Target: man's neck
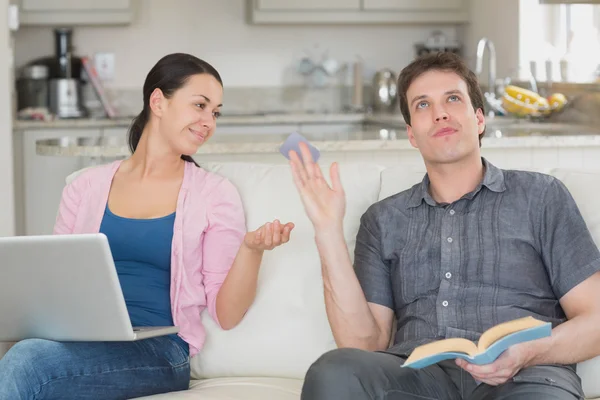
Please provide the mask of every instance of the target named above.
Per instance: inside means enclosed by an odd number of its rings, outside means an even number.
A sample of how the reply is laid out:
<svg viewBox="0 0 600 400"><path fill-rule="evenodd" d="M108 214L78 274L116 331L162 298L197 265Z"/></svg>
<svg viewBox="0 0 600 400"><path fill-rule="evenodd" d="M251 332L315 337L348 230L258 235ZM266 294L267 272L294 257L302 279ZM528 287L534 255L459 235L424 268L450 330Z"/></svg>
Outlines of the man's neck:
<svg viewBox="0 0 600 400"><path fill-rule="evenodd" d="M431 196L437 203L446 204L453 203L474 190L481 182L484 176L485 170L481 157L477 156L471 156L452 164L427 164L427 170L430 183L429 190Z"/></svg>

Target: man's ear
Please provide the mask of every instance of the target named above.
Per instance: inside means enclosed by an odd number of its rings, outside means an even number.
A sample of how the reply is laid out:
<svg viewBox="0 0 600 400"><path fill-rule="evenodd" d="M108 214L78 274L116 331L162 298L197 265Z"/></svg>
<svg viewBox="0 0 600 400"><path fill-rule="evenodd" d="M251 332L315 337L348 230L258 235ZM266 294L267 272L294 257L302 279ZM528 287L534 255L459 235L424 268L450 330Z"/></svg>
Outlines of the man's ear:
<svg viewBox="0 0 600 400"><path fill-rule="evenodd" d="M478 108L475 113L475 114L477 121L478 131L478 135L481 135L484 131L486 126L484 113L482 109Z"/></svg>
<svg viewBox="0 0 600 400"><path fill-rule="evenodd" d="M410 125L406 125L407 133L407 134L409 141L413 147L418 149L418 147L414 134Z"/></svg>
<svg viewBox="0 0 600 400"><path fill-rule="evenodd" d="M157 87L150 96L149 103L150 108L154 114L160 117L163 115L166 103L166 99L162 91Z"/></svg>

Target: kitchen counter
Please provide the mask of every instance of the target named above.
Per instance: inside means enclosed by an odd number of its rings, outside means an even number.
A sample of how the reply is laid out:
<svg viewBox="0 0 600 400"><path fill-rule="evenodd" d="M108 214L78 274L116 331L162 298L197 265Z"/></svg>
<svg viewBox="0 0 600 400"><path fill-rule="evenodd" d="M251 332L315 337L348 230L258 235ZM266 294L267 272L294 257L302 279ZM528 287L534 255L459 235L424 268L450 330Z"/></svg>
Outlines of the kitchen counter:
<svg viewBox="0 0 600 400"><path fill-rule="evenodd" d="M240 125L296 124L325 123L360 123L367 122L387 124L405 124L401 114L381 114L347 113L257 113L255 114L240 114L224 115L218 119L218 125L225 125L229 126ZM51 121L38 121L16 120L12 123L14 130L57 129L105 128L129 127L133 117L119 117L114 119L59 119Z"/></svg>
<svg viewBox="0 0 600 400"><path fill-rule="evenodd" d="M600 147L600 131L578 130L572 126L561 127L570 131L561 130L558 126L553 126L554 130L541 130L525 126L519 129L490 125L482 142L482 148L491 149L573 147ZM303 135L323 153L332 152L366 152L382 150L402 150L413 149L404 129L381 129L367 128L349 132L314 134ZM36 151L38 155L55 156L112 157L126 157L131 153L123 139L119 137L81 138L62 137L54 139L39 140L36 144ZM288 135L273 134L252 136L229 134L227 135L216 135L198 150L197 154L243 154L276 153Z"/></svg>

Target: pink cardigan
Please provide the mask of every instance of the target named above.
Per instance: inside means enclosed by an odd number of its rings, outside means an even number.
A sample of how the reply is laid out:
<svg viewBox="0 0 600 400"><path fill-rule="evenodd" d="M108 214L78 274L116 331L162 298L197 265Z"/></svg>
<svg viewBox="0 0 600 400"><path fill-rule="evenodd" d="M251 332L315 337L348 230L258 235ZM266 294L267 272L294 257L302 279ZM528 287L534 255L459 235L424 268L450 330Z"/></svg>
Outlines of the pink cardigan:
<svg viewBox="0 0 600 400"><path fill-rule="evenodd" d="M197 354L203 346L206 333L201 321L201 312L206 308L215 322L219 324L216 312L216 296L234 260L246 232L244 211L240 197L235 187L225 178L197 167L190 163L186 163L176 208L171 260L171 305L174 324L180 328L179 334L190 346L190 356ZM75 178L63 191L58 215L54 229L54 234L98 233L101 224L113 178L122 161L116 162L88 169Z"/></svg>

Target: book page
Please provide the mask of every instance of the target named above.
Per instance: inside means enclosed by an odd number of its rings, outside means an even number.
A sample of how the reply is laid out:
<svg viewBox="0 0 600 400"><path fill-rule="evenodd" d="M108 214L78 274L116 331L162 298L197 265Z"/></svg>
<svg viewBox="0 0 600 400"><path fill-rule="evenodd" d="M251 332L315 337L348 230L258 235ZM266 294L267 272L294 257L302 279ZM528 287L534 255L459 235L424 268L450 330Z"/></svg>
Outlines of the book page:
<svg viewBox="0 0 600 400"><path fill-rule="evenodd" d="M532 317L526 317L499 324L489 329L481 335L478 343L478 347L481 352L485 351L489 346L498 340L508 335L522 330L527 329L545 324L545 322L536 319Z"/></svg>
<svg viewBox="0 0 600 400"><path fill-rule="evenodd" d="M430 343L417 347L410 355L406 362L408 363L428 356L445 352L461 352L473 356L478 353L478 348L473 342L462 338L450 338Z"/></svg>

